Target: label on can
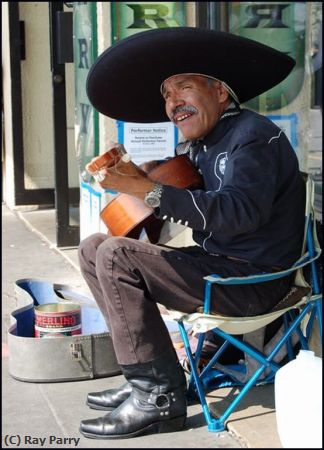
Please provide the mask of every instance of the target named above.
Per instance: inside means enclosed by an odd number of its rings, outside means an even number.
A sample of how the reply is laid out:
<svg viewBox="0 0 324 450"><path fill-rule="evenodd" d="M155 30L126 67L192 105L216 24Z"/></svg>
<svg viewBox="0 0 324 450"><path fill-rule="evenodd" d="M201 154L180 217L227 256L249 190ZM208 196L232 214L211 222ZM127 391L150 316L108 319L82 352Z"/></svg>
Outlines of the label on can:
<svg viewBox="0 0 324 450"><path fill-rule="evenodd" d="M58 337L71 336L81 334L81 309L79 305L75 304L64 304L54 303L52 304L46 304L35 307L35 337L43 338L44 337Z"/></svg>

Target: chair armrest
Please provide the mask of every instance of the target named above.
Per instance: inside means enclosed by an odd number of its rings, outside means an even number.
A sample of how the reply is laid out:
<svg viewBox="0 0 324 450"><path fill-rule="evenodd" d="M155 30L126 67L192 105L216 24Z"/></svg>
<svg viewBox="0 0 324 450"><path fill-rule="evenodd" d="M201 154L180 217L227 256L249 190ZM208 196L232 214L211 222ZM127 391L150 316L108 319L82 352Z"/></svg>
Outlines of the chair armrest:
<svg viewBox="0 0 324 450"><path fill-rule="evenodd" d="M269 273L263 273L256 275L251 275L244 277L231 277L223 278L219 275L215 274L211 274L204 277L205 283L204 310L204 314L209 314L211 305L211 297L212 285L216 283L220 285L234 285L255 284L269 281L281 278L287 276L301 268L310 264L314 264L314 261L321 255L321 250L316 247L314 253L311 255L307 252L289 268L279 272Z"/></svg>
<svg viewBox="0 0 324 450"><path fill-rule="evenodd" d="M216 283L222 285L232 285L253 284L265 282L272 280L281 278L287 276L294 271L299 269L294 267L283 271L272 273L267 273L256 275L252 275L244 277L231 277L223 278L216 274L212 274L204 277L204 279L210 283Z"/></svg>
<svg viewBox="0 0 324 450"><path fill-rule="evenodd" d="M223 285L234 285L251 284L255 284L269 281L281 278L287 276L293 272L309 264L313 261L319 257L321 252L317 250L314 255L310 256L309 253L304 254L293 266L287 269L283 270L279 272L269 273L263 273L256 275L251 275L244 277L231 277L223 278L216 274L211 274L203 278L210 283L215 283Z"/></svg>

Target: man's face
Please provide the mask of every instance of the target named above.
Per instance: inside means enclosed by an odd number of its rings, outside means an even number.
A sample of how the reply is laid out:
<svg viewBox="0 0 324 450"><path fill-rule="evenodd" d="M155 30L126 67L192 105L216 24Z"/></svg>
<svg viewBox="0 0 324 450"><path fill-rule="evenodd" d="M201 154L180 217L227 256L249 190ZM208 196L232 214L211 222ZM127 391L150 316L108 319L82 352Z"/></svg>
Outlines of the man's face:
<svg viewBox="0 0 324 450"><path fill-rule="evenodd" d="M208 134L216 124L227 105L230 103L228 93L220 82L209 80L205 77L198 75L176 75L164 82L162 92L165 102L166 113L171 121L179 128L185 139L192 140L202 138Z"/></svg>

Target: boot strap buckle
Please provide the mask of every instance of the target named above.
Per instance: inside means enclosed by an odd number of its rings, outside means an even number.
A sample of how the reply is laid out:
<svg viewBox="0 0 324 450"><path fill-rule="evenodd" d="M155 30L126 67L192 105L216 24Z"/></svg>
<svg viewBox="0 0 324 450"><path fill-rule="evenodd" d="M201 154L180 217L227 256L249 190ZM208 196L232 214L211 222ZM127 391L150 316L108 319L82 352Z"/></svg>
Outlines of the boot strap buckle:
<svg viewBox="0 0 324 450"><path fill-rule="evenodd" d="M158 409L162 409L169 408L170 406L170 399L168 395L166 394L157 394L155 400L155 405Z"/></svg>

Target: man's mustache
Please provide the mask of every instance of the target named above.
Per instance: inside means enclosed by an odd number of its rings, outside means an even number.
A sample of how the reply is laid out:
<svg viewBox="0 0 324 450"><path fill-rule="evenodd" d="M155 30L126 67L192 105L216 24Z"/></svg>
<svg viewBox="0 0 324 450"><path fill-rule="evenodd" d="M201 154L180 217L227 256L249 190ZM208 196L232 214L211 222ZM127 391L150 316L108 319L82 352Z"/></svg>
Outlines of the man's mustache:
<svg viewBox="0 0 324 450"><path fill-rule="evenodd" d="M180 113L197 113L198 111L199 110L195 107L190 105L185 105L187 106L179 106L174 109L172 113L172 121L176 115Z"/></svg>

